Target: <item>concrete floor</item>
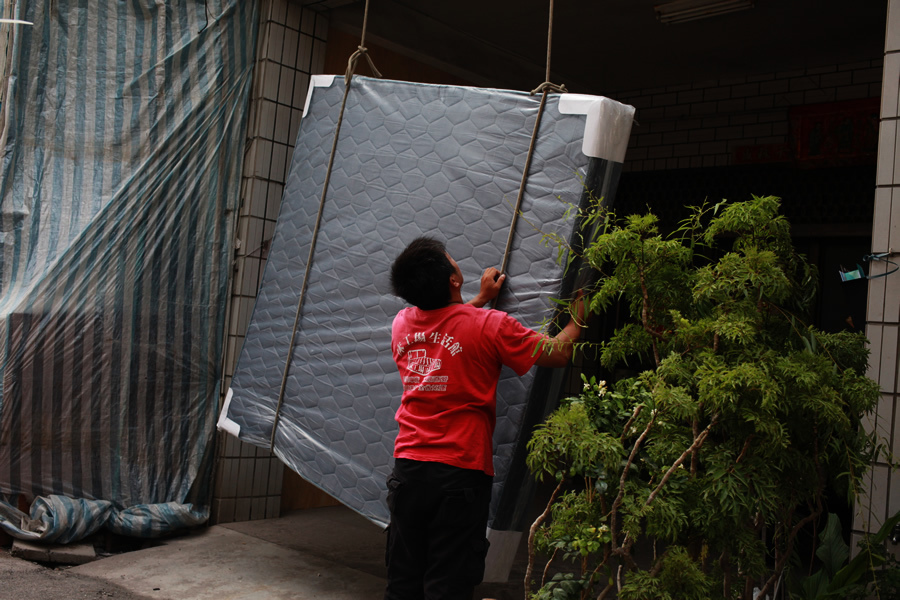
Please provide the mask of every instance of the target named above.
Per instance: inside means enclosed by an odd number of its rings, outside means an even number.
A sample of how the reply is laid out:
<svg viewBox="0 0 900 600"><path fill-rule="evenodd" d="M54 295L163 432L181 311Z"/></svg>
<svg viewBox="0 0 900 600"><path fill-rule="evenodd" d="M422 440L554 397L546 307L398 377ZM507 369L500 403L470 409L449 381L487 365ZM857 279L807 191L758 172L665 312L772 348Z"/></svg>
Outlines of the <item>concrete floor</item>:
<svg viewBox="0 0 900 600"><path fill-rule="evenodd" d="M385 582L383 531L346 507L328 507L293 512L281 518L213 526L185 536L170 539L158 546L112 556L70 569L70 573L108 581L137 594L160 600L208 600L248 599L271 600L369 600L382 598ZM475 599L517 600L524 597L522 581L526 556L523 549L513 568L512 582L504 584L484 584L476 590Z"/></svg>

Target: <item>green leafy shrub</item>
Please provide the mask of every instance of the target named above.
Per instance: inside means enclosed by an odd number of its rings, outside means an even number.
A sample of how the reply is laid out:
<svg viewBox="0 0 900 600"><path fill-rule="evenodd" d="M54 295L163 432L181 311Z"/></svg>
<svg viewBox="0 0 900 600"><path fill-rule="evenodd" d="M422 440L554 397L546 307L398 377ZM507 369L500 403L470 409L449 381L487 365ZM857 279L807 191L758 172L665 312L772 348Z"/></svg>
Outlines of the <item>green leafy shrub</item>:
<svg viewBox="0 0 900 600"><path fill-rule="evenodd" d="M583 394L567 399L536 431L529 445L528 466L538 479L558 482L547 509L532 528L526 590L538 588L534 598L617 597L627 599L752 598L756 587L763 598L772 592L795 553L799 536L813 537L817 520L825 513L827 492L843 494L850 501L878 449L877 440L860 426L861 418L874 407L880 394L876 384L865 377L868 355L864 336L851 333L825 333L803 323L818 287L815 270L792 249L788 225L774 197L754 197L751 201L695 208L673 237L661 237L654 215L633 215L621 220L597 210L588 215L583 258L601 277L586 299L592 313L625 309L630 318L596 349L601 363L610 373L625 367L635 374L612 385L585 378ZM553 579L535 574L534 557L538 554L573 567Z"/></svg>

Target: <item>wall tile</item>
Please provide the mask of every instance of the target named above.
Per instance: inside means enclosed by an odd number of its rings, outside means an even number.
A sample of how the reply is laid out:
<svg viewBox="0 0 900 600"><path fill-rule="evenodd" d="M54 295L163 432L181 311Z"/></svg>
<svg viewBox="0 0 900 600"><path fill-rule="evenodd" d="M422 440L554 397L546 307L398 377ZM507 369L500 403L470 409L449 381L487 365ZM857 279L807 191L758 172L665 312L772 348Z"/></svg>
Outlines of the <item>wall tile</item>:
<svg viewBox="0 0 900 600"><path fill-rule="evenodd" d="M900 50L900 0L890 0L888 6L886 35L885 48L887 52L897 51Z"/></svg>
<svg viewBox="0 0 900 600"><path fill-rule="evenodd" d="M869 94L869 89L868 85L862 84L860 85L856 85L840 87L836 88L836 101L841 101L866 98L870 97Z"/></svg>
<svg viewBox="0 0 900 600"><path fill-rule="evenodd" d="M819 89L809 90L805 92L803 97L805 105L806 104L830 103L835 101L836 93L834 89L828 88L830 89Z"/></svg>
<svg viewBox="0 0 900 600"><path fill-rule="evenodd" d="M280 104L291 105L293 94L295 69L283 66L279 69L279 83L277 99Z"/></svg>
<svg viewBox="0 0 900 600"><path fill-rule="evenodd" d="M256 157L258 153L258 140L254 139L250 143L245 156L244 161L242 175L244 177L252 177L256 162Z"/></svg>
<svg viewBox="0 0 900 600"><path fill-rule="evenodd" d="M843 71L841 72L836 72L822 75L820 78L820 85L823 87L838 87L850 85L852 84L852 71Z"/></svg>
<svg viewBox="0 0 900 600"><path fill-rule="evenodd" d="M316 13L309 9L303 8L300 23L300 31L305 34L311 36L315 35L316 27Z"/></svg>
<svg viewBox="0 0 900 600"><path fill-rule="evenodd" d="M884 322L886 280L882 277L869 280L867 318L869 322ZM883 265L877 263L873 266L869 266L869 274L878 274L884 272Z"/></svg>
<svg viewBox="0 0 900 600"><path fill-rule="evenodd" d="M217 501L216 507L217 517L217 523L229 523L235 521L235 500L231 498L224 498Z"/></svg>
<svg viewBox="0 0 900 600"><path fill-rule="evenodd" d="M291 125L289 135L289 140L292 145L297 136L301 121L303 113L302 109L294 109L291 113Z"/></svg>
<svg viewBox="0 0 900 600"><path fill-rule="evenodd" d="M665 108L665 117L668 119L675 119L688 116L691 114L691 109L690 105L673 105Z"/></svg>
<svg viewBox="0 0 900 600"><path fill-rule="evenodd" d="M240 522L250 520L251 515L252 501L250 498L236 498L235 503L234 520Z"/></svg>
<svg viewBox="0 0 900 600"><path fill-rule="evenodd" d="M745 98L735 98L733 99L719 101L717 105L717 113L732 113L745 110Z"/></svg>
<svg viewBox="0 0 900 600"><path fill-rule="evenodd" d="M881 121L879 132L878 152L876 178L876 185L883 186L893 184L895 164L895 160L900 159L900 153L896 153L896 139L897 121L891 120Z"/></svg>
<svg viewBox="0 0 900 600"><path fill-rule="evenodd" d="M266 518L277 518L281 516L280 508L281 504L281 500L280 495L276 496L270 496L266 498Z"/></svg>
<svg viewBox="0 0 900 600"><path fill-rule="evenodd" d="M269 465L268 486L265 494L270 496L275 495L280 496L282 488L284 465L280 460L274 458Z"/></svg>
<svg viewBox="0 0 900 600"><path fill-rule="evenodd" d="M277 219L278 214L283 195L283 185L274 182L269 185L266 213L266 219L273 220ZM264 239L271 239L271 237L264 234Z"/></svg>
<svg viewBox="0 0 900 600"><path fill-rule="evenodd" d="M293 143L294 140L290 140L291 106L277 105L275 112L273 140L278 143L285 144Z"/></svg>
<svg viewBox="0 0 900 600"><path fill-rule="evenodd" d="M819 86L819 76L802 76L804 77L791 78L789 84L789 91L792 92L803 91L817 89Z"/></svg>
<svg viewBox="0 0 900 600"><path fill-rule="evenodd" d="M733 97L738 97L755 96L759 94L759 83L746 83L748 84L735 85L731 91Z"/></svg>
<svg viewBox="0 0 900 600"><path fill-rule="evenodd" d="M882 71L876 67L865 69L861 69L853 71L853 76L852 80L854 84L881 82Z"/></svg>
<svg viewBox="0 0 900 600"><path fill-rule="evenodd" d="M277 105L273 102L269 100L261 100L256 103L258 113L257 130L259 136L269 140L273 139L275 128L276 111Z"/></svg>
<svg viewBox="0 0 900 600"><path fill-rule="evenodd" d="M888 251L900 251L900 188L896 187L891 189L890 227L888 238L888 243L881 252Z"/></svg>
<svg viewBox="0 0 900 600"><path fill-rule="evenodd" d="M822 67L810 68L805 72L809 75L813 75L831 73L835 72L838 68L834 65L827 65Z"/></svg>
<svg viewBox="0 0 900 600"><path fill-rule="evenodd" d="M653 107L668 106L676 104L679 96L675 93L664 93L662 94L657 94L652 96L652 101L651 106Z"/></svg>
<svg viewBox="0 0 900 600"><path fill-rule="evenodd" d="M270 465L273 461L278 462L278 460L270 457L268 458L257 458L255 465L252 492L252 496L263 496L267 495L268 489L268 480L270 469Z"/></svg>
<svg viewBox="0 0 900 600"><path fill-rule="evenodd" d="M273 143L273 149L271 162L270 179L279 182L284 182L286 178L286 170L287 148L286 144Z"/></svg>
<svg viewBox="0 0 900 600"><path fill-rule="evenodd" d="M251 502L251 509L250 520L257 520L266 518L266 498L253 498Z"/></svg>
<svg viewBox="0 0 900 600"><path fill-rule="evenodd" d="M258 260L260 248L263 243L263 219L257 218L249 218L247 240L248 244L247 251L247 255L251 255ZM256 296L255 292L247 295ZM252 271L249 275L252 281Z"/></svg>
<svg viewBox="0 0 900 600"><path fill-rule="evenodd" d="M888 248L895 244L900 249L900 238L895 241L891 239L892 228L891 224L892 204L892 197L894 188L888 187L878 187L875 191L872 239L872 251L876 253L886 252Z"/></svg>
<svg viewBox="0 0 900 600"><path fill-rule="evenodd" d="M256 456L256 447L248 443L243 442L239 440L239 444L241 451L241 460L253 458Z"/></svg>
<svg viewBox="0 0 900 600"><path fill-rule="evenodd" d="M226 342L226 354L224 366L224 372L226 377L230 379L233 376L238 357L236 341L235 336L229 335ZM224 390L228 389L229 385L225 384ZM232 305L238 300L236 297L232 303Z"/></svg>
<svg viewBox="0 0 900 600"><path fill-rule="evenodd" d="M306 72L311 73L313 41L315 40L309 35L301 34L298 41L299 46L296 67L298 69Z"/></svg>
<svg viewBox="0 0 900 600"><path fill-rule="evenodd" d="M256 458L240 458L238 466L237 493L237 497L248 497L252 496L253 487L254 467L256 462Z"/></svg>
<svg viewBox="0 0 900 600"><path fill-rule="evenodd" d="M292 0L288 5L286 24L287 27L296 31L299 31L302 12L302 7L300 3Z"/></svg>
<svg viewBox="0 0 900 600"><path fill-rule="evenodd" d="M282 24L286 22L287 6L289 4L289 0L270 0L272 5L271 14L271 20Z"/></svg>
<svg viewBox="0 0 900 600"><path fill-rule="evenodd" d="M892 444L892 435L894 419L894 395L882 393L876 406L876 424L875 433L890 447Z"/></svg>
<svg viewBox="0 0 900 600"><path fill-rule="evenodd" d="M328 30L328 22L326 18L319 14L316 19L315 32L315 36L322 41L327 42Z"/></svg>
<svg viewBox="0 0 900 600"><path fill-rule="evenodd" d="M271 221L267 219L263 228L263 234L266 240L271 240L275 235L275 221Z"/></svg>
<svg viewBox="0 0 900 600"><path fill-rule="evenodd" d="M886 55L882 81L881 116L882 119L898 116L898 88L900 88L900 52Z"/></svg>
<svg viewBox="0 0 900 600"><path fill-rule="evenodd" d="M881 352L878 383L883 391L891 393L896 393L896 381L898 342L898 325L883 325Z"/></svg>
<svg viewBox="0 0 900 600"><path fill-rule="evenodd" d="M689 132L689 141L694 142L705 142L714 141L715 135L715 129L696 129Z"/></svg>
<svg viewBox="0 0 900 600"><path fill-rule="evenodd" d="M262 139L258 139L253 142L256 147L255 162L255 167L252 176L265 179L269 177L269 164L271 160L272 148L272 141Z"/></svg>
<svg viewBox="0 0 900 600"><path fill-rule="evenodd" d="M310 75L301 71L297 71L295 74L295 78L293 95L291 105L293 108L300 109L304 109L310 81ZM292 137L291 144L294 141Z"/></svg>
<svg viewBox="0 0 900 600"><path fill-rule="evenodd" d="M882 318L885 323L891 323L895 324L900 323L900 270L882 277L885 281L885 289L884 293L885 301ZM870 262L871 265L878 264L881 272L886 272L894 269L896 265L900 265L900 257L886 257L895 263L895 266L884 261Z"/></svg>
<svg viewBox="0 0 900 600"><path fill-rule="evenodd" d="M326 45L322 42L318 41L314 43L313 50L313 55L311 65L311 73L322 73L324 68Z"/></svg>
<svg viewBox="0 0 900 600"><path fill-rule="evenodd" d="M731 98L731 90L727 87L712 87L714 88L709 88L704 91L704 101L718 101Z"/></svg>
<svg viewBox="0 0 900 600"><path fill-rule="evenodd" d="M790 84L788 80L779 79L761 83L759 90L760 95L772 95L785 93L789 91Z"/></svg>
<svg viewBox="0 0 900 600"><path fill-rule="evenodd" d="M265 34L267 41L265 58L275 63L281 63L282 59L285 30L284 25L277 23L271 22L267 25Z"/></svg>
<svg viewBox="0 0 900 600"><path fill-rule="evenodd" d="M240 298L238 303L240 308L239 313L239 333L241 336L245 336L251 319L255 302L253 298Z"/></svg>
<svg viewBox="0 0 900 600"><path fill-rule="evenodd" d="M774 97L774 104L776 107L781 106L794 106L804 104L805 93L801 91L796 92L790 92L782 94L776 94Z"/></svg>
<svg viewBox="0 0 900 600"><path fill-rule="evenodd" d="M261 96L270 100L277 101L278 97L279 81L281 66L276 63L265 61L265 68L262 86L262 92Z"/></svg>
<svg viewBox="0 0 900 600"><path fill-rule="evenodd" d="M677 103L682 104L689 104L697 102L701 102L703 99L703 90L693 90L689 91L679 92L677 96ZM637 108L643 108L641 107L636 107Z"/></svg>
<svg viewBox="0 0 900 600"><path fill-rule="evenodd" d="M797 69L799 70L794 70L775 73L778 79L793 79L804 76L806 73L806 71L802 69Z"/></svg>
<svg viewBox="0 0 900 600"><path fill-rule="evenodd" d="M285 29L282 55L280 59L281 64L292 69L296 67L298 48L298 43L299 33L292 29Z"/></svg>
<svg viewBox="0 0 900 600"><path fill-rule="evenodd" d="M268 184L266 180L257 178L250 179L249 192L244 204L248 205L247 216L256 217L265 217L265 210Z"/></svg>

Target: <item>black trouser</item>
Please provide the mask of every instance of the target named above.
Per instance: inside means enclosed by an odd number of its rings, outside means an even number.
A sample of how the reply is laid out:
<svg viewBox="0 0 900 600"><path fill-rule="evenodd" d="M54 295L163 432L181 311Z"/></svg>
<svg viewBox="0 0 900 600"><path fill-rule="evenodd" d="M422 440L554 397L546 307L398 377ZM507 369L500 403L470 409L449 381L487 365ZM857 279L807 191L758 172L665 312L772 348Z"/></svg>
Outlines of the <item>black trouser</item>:
<svg viewBox="0 0 900 600"><path fill-rule="evenodd" d="M391 522L388 528L386 559L389 578L384 600L471 600L475 586L482 581L488 543L485 537L491 493L492 478L481 471L463 469L443 464L397 459L394 470L387 482Z"/></svg>

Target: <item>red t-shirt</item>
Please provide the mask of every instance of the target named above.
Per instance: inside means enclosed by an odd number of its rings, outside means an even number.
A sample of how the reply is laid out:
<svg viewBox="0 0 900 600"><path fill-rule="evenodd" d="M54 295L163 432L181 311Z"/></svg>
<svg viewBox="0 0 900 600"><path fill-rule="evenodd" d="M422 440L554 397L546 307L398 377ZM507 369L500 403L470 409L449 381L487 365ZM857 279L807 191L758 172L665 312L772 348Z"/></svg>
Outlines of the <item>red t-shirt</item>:
<svg viewBox="0 0 900 600"><path fill-rule="evenodd" d="M470 305L453 304L440 309L424 311L414 307L400 311L392 324L392 349L404 386L400 407L396 414L399 430L395 444L394 456L428 462L438 462L462 468L479 470L494 475L492 440L496 417L496 390L502 365L507 365L521 376L531 368L538 358L536 333L501 311L480 309Z"/></svg>

